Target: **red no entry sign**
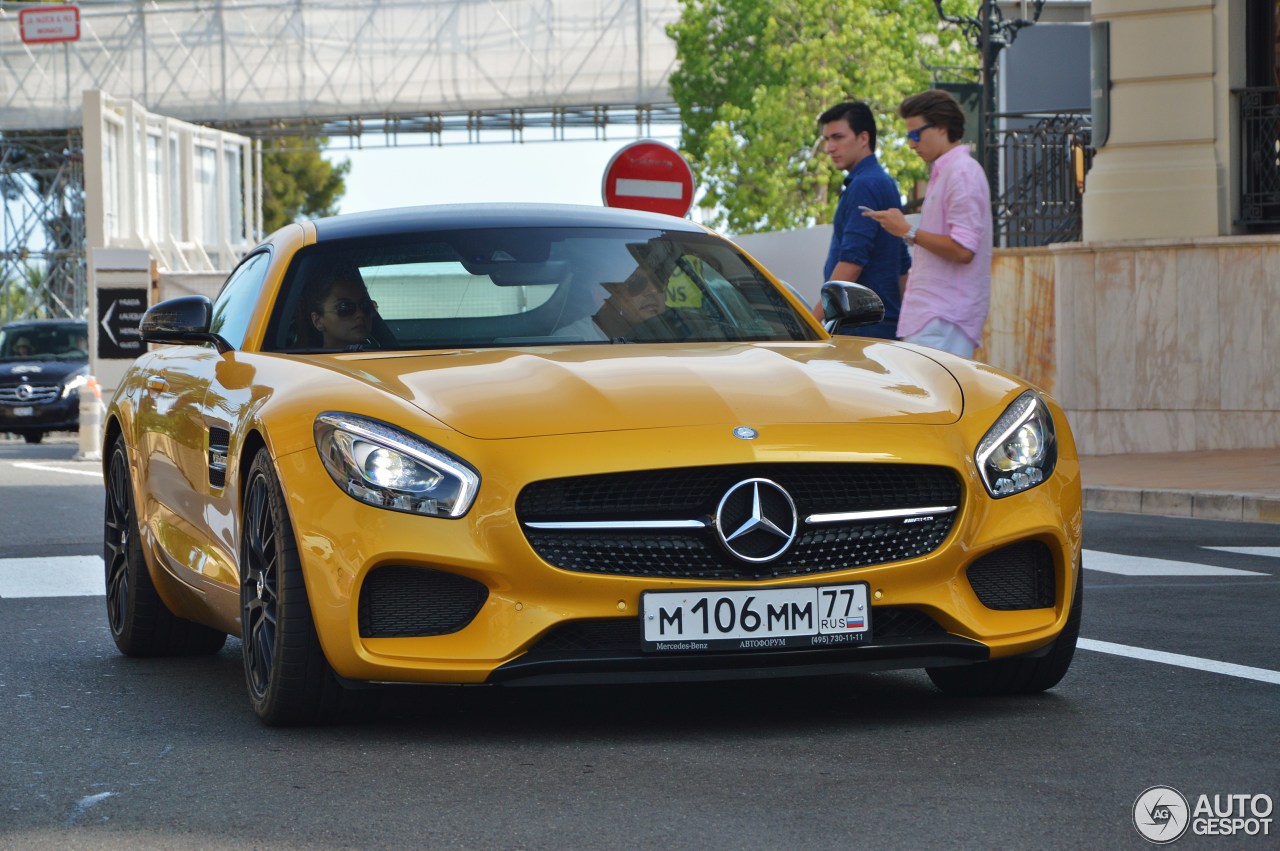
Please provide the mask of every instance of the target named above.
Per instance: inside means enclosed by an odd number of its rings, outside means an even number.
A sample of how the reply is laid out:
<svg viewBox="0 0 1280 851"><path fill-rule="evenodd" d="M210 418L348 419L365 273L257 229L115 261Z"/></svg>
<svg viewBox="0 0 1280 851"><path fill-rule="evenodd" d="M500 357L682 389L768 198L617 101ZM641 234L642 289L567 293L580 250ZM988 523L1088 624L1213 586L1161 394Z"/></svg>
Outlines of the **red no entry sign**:
<svg viewBox="0 0 1280 851"><path fill-rule="evenodd" d="M606 206L662 213L679 217L685 216L692 206L694 190L693 176L688 164L675 149L663 143L650 140L643 140L626 145L612 157L605 169L602 187L603 200Z"/></svg>

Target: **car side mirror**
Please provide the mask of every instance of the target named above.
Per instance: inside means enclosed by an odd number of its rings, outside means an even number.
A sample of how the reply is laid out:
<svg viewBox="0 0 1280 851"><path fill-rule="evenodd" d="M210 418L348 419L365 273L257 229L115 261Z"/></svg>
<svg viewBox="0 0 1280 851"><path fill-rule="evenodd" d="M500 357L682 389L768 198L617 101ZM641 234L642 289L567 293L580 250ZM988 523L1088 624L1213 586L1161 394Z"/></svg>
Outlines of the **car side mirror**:
<svg viewBox="0 0 1280 851"><path fill-rule="evenodd" d="M836 333L842 328L852 328L875 324L883 320L884 314L884 304L880 297L871 289L861 284L841 281L828 281L821 287L821 297L826 327L829 333Z"/></svg>
<svg viewBox="0 0 1280 851"><path fill-rule="evenodd" d="M147 310L140 323L140 330L143 340L150 342L176 344L195 344L211 342L222 352L230 351L233 347L219 335L210 331L212 315L212 303L206 296L192 295L174 298L158 303Z"/></svg>

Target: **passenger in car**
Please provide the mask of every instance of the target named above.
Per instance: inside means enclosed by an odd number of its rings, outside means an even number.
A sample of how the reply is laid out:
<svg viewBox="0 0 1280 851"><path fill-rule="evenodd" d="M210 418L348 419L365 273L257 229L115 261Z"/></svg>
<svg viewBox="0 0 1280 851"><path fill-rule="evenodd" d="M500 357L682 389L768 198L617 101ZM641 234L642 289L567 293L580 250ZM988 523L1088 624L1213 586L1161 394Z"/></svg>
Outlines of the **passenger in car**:
<svg viewBox="0 0 1280 851"><path fill-rule="evenodd" d="M77 333L73 339L61 353L65 355L88 355L88 346L86 334Z"/></svg>
<svg viewBox="0 0 1280 851"><path fill-rule="evenodd" d="M27 338L23 337L17 340L13 347L13 355L19 357L29 357L35 354L34 349Z"/></svg>
<svg viewBox="0 0 1280 851"><path fill-rule="evenodd" d="M641 324L667 312L666 288L649 270L641 265L623 282L601 284L609 296L593 316L585 317L558 330L558 335L575 336L585 340L602 340L634 337Z"/></svg>
<svg viewBox="0 0 1280 851"><path fill-rule="evenodd" d="M378 306L370 297L358 269L350 264L338 264L327 269L307 282L297 322L298 345L303 348L360 350L379 345L370 338Z"/></svg>

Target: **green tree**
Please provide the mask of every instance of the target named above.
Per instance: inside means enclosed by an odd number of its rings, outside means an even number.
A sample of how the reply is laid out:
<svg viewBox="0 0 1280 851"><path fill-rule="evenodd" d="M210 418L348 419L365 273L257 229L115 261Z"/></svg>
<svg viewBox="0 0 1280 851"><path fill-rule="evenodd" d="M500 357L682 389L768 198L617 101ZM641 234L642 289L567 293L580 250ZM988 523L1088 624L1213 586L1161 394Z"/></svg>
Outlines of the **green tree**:
<svg viewBox="0 0 1280 851"><path fill-rule="evenodd" d="M667 28L676 45L678 66L671 76L671 89L683 121L682 147L705 194L700 203L711 210L714 226L736 233L795 228L831 221L843 176L815 143L818 137L817 116L828 107L845 100L865 100L877 116L879 160L905 189L928 173L923 163L907 148L897 107L903 98L929 87L932 73L925 67L972 64L974 57L957 32L939 23L933 4L924 0L719 0L682 0L681 19ZM976 0L965 0L955 11L976 5Z"/></svg>
<svg viewBox="0 0 1280 851"><path fill-rule="evenodd" d="M263 220L265 233L270 233L282 226L301 218L330 215L337 213L337 203L345 191L345 177L350 169L350 161L332 165L322 157L318 145L325 143L325 139L306 139L288 137L263 142Z"/></svg>
<svg viewBox="0 0 1280 851"><path fill-rule="evenodd" d="M51 318L46 298L43 293L46 275L41 267L29 263L0 265L0 324L24 319L43 318Z"/></svg>

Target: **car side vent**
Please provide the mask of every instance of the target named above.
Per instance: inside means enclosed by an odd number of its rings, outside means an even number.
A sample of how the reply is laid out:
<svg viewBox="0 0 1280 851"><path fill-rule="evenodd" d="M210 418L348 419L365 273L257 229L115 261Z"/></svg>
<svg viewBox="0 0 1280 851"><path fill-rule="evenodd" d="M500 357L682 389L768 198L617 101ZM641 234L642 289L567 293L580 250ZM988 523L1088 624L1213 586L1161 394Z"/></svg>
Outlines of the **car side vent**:
<svg viewBox="0 0 1280 851"><path fill-rule="evenodd" d="M1038 541L1023 541L987 554L970 565L967 571L969 581L980 601L988 608L998 610L1021 610L1053 607L1056 596L1052 555L1046 545Z"/></svg>
<svg viewBox="0 0 1280 851"><path fill-rule="evenodd" d="M209 431L209 442L208 457L210 486L217 488L225 487L225 480L230 436L230 432L226 429L212 426Z"/></svg>
<svg viewBox="0 0 1280 851"><path fill-rule="evenodd" d="M480 610L488 595L488 588L481 583L458 575L432 569L403 566L386 566L374 569L365 579L360 590L358 610L360 636L367 638L413 637L442 635L456 632L469 624Z"/></svg>

